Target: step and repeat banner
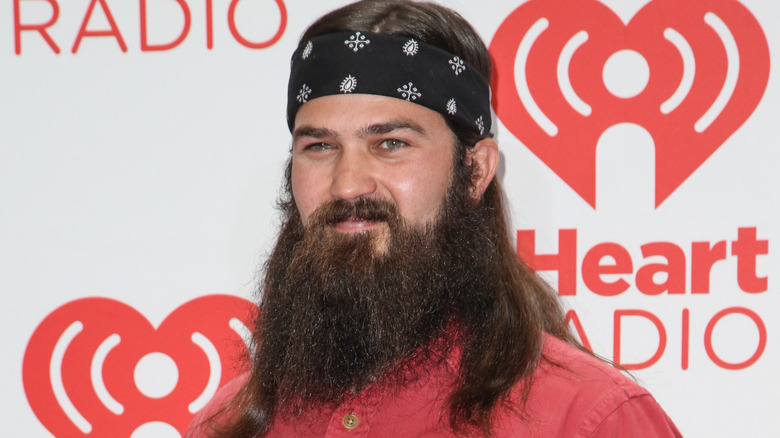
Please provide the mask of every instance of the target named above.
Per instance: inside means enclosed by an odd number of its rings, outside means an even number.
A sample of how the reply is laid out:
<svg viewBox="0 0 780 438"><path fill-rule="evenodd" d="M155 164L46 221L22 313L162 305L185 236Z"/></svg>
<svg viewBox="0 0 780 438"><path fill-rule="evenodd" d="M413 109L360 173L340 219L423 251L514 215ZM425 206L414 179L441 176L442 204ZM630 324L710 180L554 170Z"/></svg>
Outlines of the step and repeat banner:
<svg viewBox="0 0 780 438"><path fill-rule="evenodd" d="M0 435L31 437L178 437L218 388L234 376L254 305L258 274L280 224L275 208L290 143L284 115L289 58L303 29L318 16L347 2L329 0L4 0L0 1L0 333L4 354L0 369ZM555 287L567 306L569 323L587 347L625 367L652 392L687 437L772 437L780 435L779 277L780 190L780 92L772 62L780 56L780 4L767 0L442 0L465 16L483 36L494 60L493 105L502 160L499 175L506 190L517 251Z"/></svg>

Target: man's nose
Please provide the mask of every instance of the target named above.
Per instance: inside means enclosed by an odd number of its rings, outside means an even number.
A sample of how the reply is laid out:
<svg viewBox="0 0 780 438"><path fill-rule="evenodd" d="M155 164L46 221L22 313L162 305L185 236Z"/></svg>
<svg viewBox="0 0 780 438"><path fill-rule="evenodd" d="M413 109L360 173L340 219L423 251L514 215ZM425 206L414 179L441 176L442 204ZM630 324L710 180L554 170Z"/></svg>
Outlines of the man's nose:
<svg viewBox="0 0 780 438"><path fill-rule="evenodd" d="M344 148L340 153L337 159L334 169L333 180L331 188L331 195L335 198L347 200L353 200L362 196L374 194L377 188L377 182L374 175L371 160L363 151Z"/></svg>

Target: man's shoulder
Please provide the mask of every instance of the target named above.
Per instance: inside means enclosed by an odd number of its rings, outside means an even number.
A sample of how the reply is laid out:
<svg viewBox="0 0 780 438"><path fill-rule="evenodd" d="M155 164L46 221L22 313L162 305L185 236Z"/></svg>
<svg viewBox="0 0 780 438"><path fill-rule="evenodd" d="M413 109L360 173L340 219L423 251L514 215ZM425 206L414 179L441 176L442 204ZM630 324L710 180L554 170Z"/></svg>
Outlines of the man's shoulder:
<svg viewBox="0 0 780 438"><path fill-rule="evenodd" d="M669 437L681 436L674 425L648 391L613 366L555 337L545 334L543 340L542 358L534 374L523 415L509 414L503 416L500 427L513 434L519 431L532 436L623 436L644 426L648 436ZM512 394L511 401L515 412L522 405L522 387L518 386Z"/></svg>
<svg viewBox="0 0 780 438"><path fill-rule="evenodd" d="M619 391L624 392L626 397L631 397L648 393L647 391L613 365L568 343L546 333L543 338L542 358L534 378L542 381L547 385L564 385L571 392L583 395L597 396L604 392Z"/></svg>

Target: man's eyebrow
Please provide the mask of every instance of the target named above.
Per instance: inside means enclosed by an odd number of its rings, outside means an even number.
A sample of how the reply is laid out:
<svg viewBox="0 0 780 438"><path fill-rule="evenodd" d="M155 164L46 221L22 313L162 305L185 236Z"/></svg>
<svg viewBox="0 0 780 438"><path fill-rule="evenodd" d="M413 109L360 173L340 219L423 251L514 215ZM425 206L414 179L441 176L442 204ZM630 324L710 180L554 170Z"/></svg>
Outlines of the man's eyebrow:
<svg viewBox="0 0 780 438"><path fill-rule="evenodd" d="M338 133L334 131L327 128L319 127L306 126L302 126L297 128L293 132L293 141L303 137L319 138L323 138L338 139L339 137Z"/></svg>
<svg viewBox="0 0 780 438"><path fill-rule="evenodd" d="M363 138L371 136L387 134L396 130L408 129L415 132L422 136L427 136L427 133L421 125L408 120L393 120L385 122L372 124L364 127L358 131L358 135Z"/></svg>

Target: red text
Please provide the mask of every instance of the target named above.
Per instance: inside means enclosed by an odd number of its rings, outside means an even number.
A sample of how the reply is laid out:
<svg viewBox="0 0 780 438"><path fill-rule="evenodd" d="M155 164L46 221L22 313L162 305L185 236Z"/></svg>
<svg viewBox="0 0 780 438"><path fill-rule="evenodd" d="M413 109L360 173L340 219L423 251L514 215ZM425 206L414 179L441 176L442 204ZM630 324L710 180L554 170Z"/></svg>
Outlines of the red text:
<svg viewBox="0 0 780 438"><path fill-rule="evenodd" d="M128 47L109 7L105 0L90 0L90 1L75 37L71 49L71 53L77 53L84 39L98 37L114 39L122 52L127 52ZM58 21L60 10L58 0L25 0L27 1L46 1L51 7L51 15L47 20L37 23L22 22L21 5L24 0L13 0L14 18L15 53L22 54L22 35L40 35L55 54L60 52L60 46L47 30ZM183 24L177 36L170 41L154 43L149 42L147 0L138 0L139 8L140 50L144 52L169 50L181 44L188 36L193 18L188 3L195 0L175 0L183 16ZM279 11L281 19L274 35L266 41L252 41L241 33L236 24L236 8L241 0L230 0L226 18L229 30L234 40L243 46L254 49L261 49L271 46L280 39L286 27L287 15L284 0L274 0ZM205 41L207 49L212 49L214 44L214 25L213 0L205 0L205 18L206 30ZM99 29L90 29L91 17L101 15L108 23L107 28Z"/></svg>
<svg viewBox="0 0 780 438"><path fill-rule="evenodd" d="M768 278L757 274L757 256L768 254L768 241L758 239L756 227L738 228L737 239L730 242L722 240L716 242L698 241L690 244L690 261L680 246L671 242L650 242L640 246L643 261L633 260L628 250L618 243L612 242L599 243L586 251L580 263L580 273L585 286L593 293L604 296L620 295L632 286L631 280L641 293L648 295L671 294L685 294L688 284L686 276L687 267L690 263L690 294L705 294L710 292L710 276L713 265L730 257L736 258L737 283L742 291L750 293L765 292L768 287ZM578 264L577 229L560 229L558 235L558 253L539 255L536 251L534 230L517 230L517 252L536 271L558 271L558 295L568 296L577 295ZM644 262L648 257L663 257L664 262ZM664 280L658 281L655 274L664 274Z"/></svg>
<svg viewBox="0 0 780 438"><path fill-rule="evenodd" d="M756 363L763 353L767 343L767 329L761 317L753 311L744 307L730 307L720 311L711 317L705 328L703 340L704 346L707 356L714 364L722 368L732 370L744 369ZM656 363L663 356L667 349L667 332L666 327L658 316L646 310L638 309L619 309L614 311L613 328L613 354L612 359L614 363L630 370L645 369ZM740 362L730 362L721 358L715 350L713 340L713 330L725 316L740 314L748 317L756 327L758 335L758 342L755 350L751 356ZM624 322L627 318L643 318L654 326L658 334L658 344L653 354L648 358L640 362L625 362L621 354L623 342L626 338L622 327ZM690 309L684 308L681 315L681 354L680 358L681 369L685 370L689 368L690 334ZM569 310L566 315L566 320L578 335L584 346L593 351L582 323L574 310ZM643 337L642 342L647 342Z"/></svg>

